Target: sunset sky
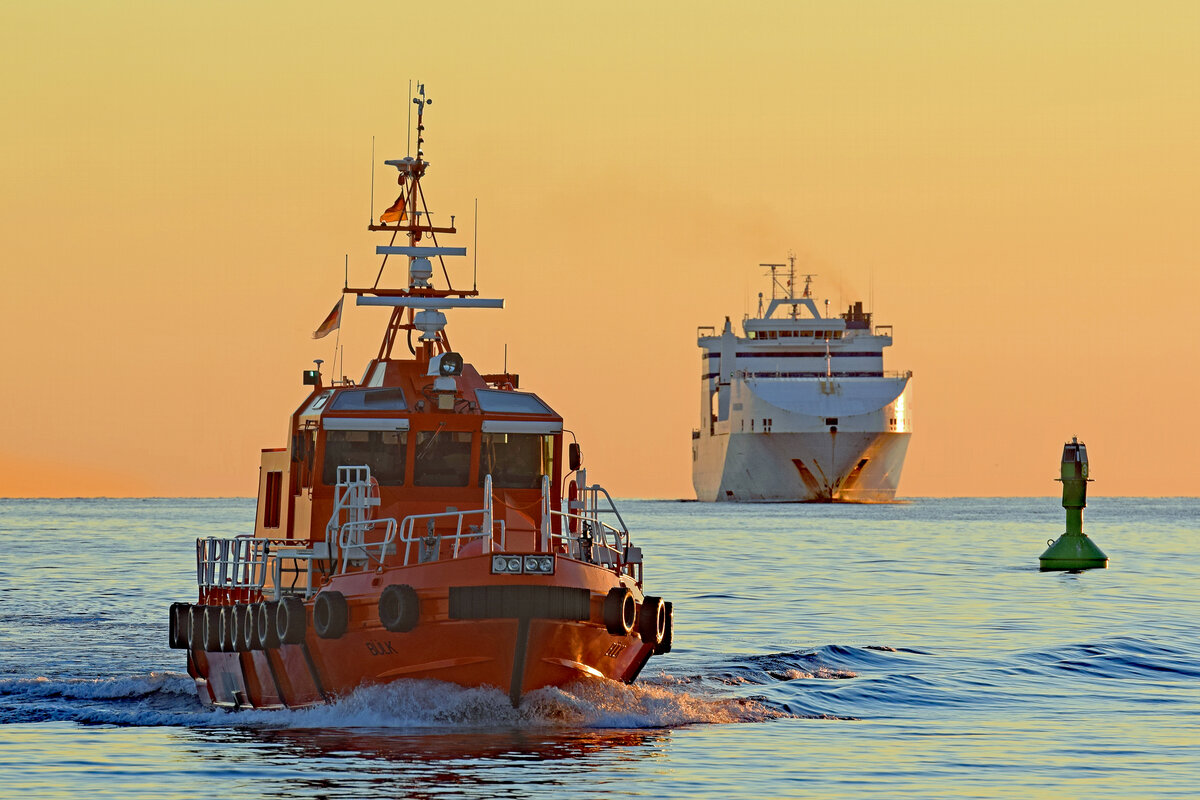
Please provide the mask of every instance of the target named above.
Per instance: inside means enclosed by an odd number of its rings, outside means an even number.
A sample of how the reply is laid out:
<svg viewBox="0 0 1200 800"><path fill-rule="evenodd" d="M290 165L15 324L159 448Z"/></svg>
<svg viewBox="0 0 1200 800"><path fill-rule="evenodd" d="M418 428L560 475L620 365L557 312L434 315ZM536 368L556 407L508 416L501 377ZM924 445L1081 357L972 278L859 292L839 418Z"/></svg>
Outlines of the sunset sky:
<svg viewBox="0 0 1200 800"><path fill-rule="evenodd" d="M0 496L252 496L260 448L284 446L287 416L304 396L300 373L316 358L334 359L334 338L310 338L339 295L347 253L352 284L373 281L381 236L364 228L395 197L394 170L379 168L369 207L372 135L378 161L405 155L409 79L424 81L429 95L426 196L437 218L458 217L458 245L472 246L472 204L479 198L478 262L481 293L507 298L507 309L449 312L451 343L484 372L507 366L562 414L583 445L590 476L622 497L691 497L690 431L699 421L696 327L740 319L767 284L758 263L783 260L790 249L834 307L872 298L877 320L896 329L886 368L913 370L913 436L900 489L902 496L1054 495L1062 442L1075 434L1089 445L1094 495L1196 495L1200 377L1200 5L1193 2L428 3L46 2L0 5L1 335L4 347ZM378 345L387 311L348 305L342 329L347 375L357 379ZM470 284L470 258L454 277Z"/></svg>

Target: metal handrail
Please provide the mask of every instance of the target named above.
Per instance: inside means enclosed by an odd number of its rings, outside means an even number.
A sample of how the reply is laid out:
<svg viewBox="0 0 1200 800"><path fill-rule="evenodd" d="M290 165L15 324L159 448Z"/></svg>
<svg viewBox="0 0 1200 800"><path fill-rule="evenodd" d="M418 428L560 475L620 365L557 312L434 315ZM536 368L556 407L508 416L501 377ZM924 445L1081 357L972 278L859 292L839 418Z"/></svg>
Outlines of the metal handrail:
<svg viewBox="0 0 1200 800"><path fill-rule="evenodd" d="M346 573L351 559L350 552L355 551L361 552L361 557L352 560L364 562L363 571L369 568L372 560L371 549L378 548L378 554L373 558L381 566L384 558L388 553L388 548L394 543L397 532L397 522L393 517L384 519L351 521L343 524L338 534L338 549L342 556L340 572ZM375 542L368 542L363 538L366 532L374 529L378 525L385 525L385 533L382 540Z"/></svg>
<svg viewBox="0 0 1200 800"><path fill-rule="evenodd" d="M575 483L581 489L576 500L567 504L567 511L551 509L549 478L544 476L542 484L543 534L543 549L549 550L556 541L568 555L583 561L612 567L618 574L625 573L641 582L641 561L629 562L631 546L629 530L610 494L600 485L586 485L586 471L580 470ZM598 517L602 513L613 513L620 527L609 524ZM578 522L579 532L570 532L570 521ZM560 519L559 533L554 533L553 519ZM607 508L599 503L601 496L607 501Z"/></svg>
<svg viewBox="0 0 1200 800"><path fill-rule="evenodd" d="M598 548L611 552L616 562L620 563L623 559L623 554L629 543L629 534L594 517L575 513L551 510L551 515L566 520L574 519L579 521L583 529L578 533L565 532L559 533L552 533L550 538L562 542L570 553L570 544L580 542L586 538L585 533L591 535L593 548ZM609 533L615 542L609 545ZM599 539L595 536L599 532Z"/></svg>
<svg viewBox="0 0 1200 800"><path fill-rule="evenodd" d="M500 536L499 550L506 550L506 525L504 520L495 520L493 506L493 484L490 472L484 478L484 506L479 509L460 511L450 511L419 515L410 515L401 520L398 538L405 546L403 566L408 566L410 562L411 546L415 543L425 542L432 534L434 520L456 518L455 534L451 535L438 535L434 538L439 550L442 539L448 538L454 541L451 557L458 558L463 540L480 539L485 542L484 550L490 553L495 545L494 536L497 523ZM479 527L464 534L462 530L465 518L474 515L481 515L481 523ZM426 536L417 537L415 533L415 525L418 520L426 520L431 532Z"/></svg>
<svg viewBox="0 0 1200 800"><path fill-rule="evenodd" d="M232 538L202 537L196 539L197 571L197 585L203 592L216 590L258 592L265 585L270 557L271 540L242 536Z"/></svg>
<svg viewBox="0 0 1200 800"><path fill-rule="evenodd" d="M404 518L400 524L400 531L397 539L405 545L403 566L410 565L411 546L425 541L430 537L416 535L415 526L418 520L434 521L440 519L457 518L456 528L454 534L437 534L435 538L438 545L445 539L453 540L454 544L451 557L458 558L463 540L480 539L489 544L485 544L485 552L491 552L491 547L497 547L501 551L506 550L506 528L504 520L494 520L490 531L484 524L474 530L470 529L464 533L462 529L466 516L482 515L485 522L489 516L488 509L475 509L473 510L445 512L409 516ZM495 525L499 525L500 541L498 547L494 541Z"/></svg>

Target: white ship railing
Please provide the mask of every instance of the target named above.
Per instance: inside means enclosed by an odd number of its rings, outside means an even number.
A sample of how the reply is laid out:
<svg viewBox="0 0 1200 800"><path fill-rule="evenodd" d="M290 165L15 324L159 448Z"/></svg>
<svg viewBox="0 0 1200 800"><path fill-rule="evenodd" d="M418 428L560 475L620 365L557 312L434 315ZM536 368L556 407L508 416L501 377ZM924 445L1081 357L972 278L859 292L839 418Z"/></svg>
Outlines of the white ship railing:
<svg viewBox="0 0 1200 800"><path fill-rule="evenodd" d="M370 520L350 521L343 524L338 532L338 551L341 555L341 563L340 572L347 572L352 562L360 564L364 570L370 567L373 562L380 566L385 556L396 551L394 544L397 533L397 522L393 517L380 520ZM366 534L376 529L380 525L384 526L385 532L381 540L372 542L366 540Z"/></svg>
<svg viewBox="0 0 1200 800"><path fill-rule="evenodd" d="M196 539L197 565L197 585L206 593L218 590L257 592L264 586L267 578L270 540L243 536L231 538L203 537Z"/></svg>
<svg viewBox="0 0 1200 800"><path fill-rule="evenodd" d="M566 510L551 509L550 485L549 476L542 476L542 549L546 551L561 548L569 557L611 568L616 572L630 575L640 584L642 580L642 554L640 548L631 545L629 531L609 493L600 485L586 485L586 471L580 469L576 483L579 488L577 499L566 503ZM614 515L619 527L602 520L599 515L606 513ZM554 532L554 519L560 520L559 531ZM570 530L573 522L577 530Z"/></svg>
<svg viewBox="0 0 1200 800"><path fill-rule="evenodd" d="M491 553L495 549L504 550L506 542L506 528L504 520L494 520L492 478L489 473L484 480L484 504L482 508L460 511L456 510L427 514L409 515L397 524L396 519L364 520L342 524L338 545L343 554L340 571L344 573L354 570L365 571L375 566L382 566L387 556L397 552L396 543L403 544L403 565L408 566L414 563L422 563L440 559L443 542L451 542L450 559L459 557L463 544L473 540L481 540L481 553ZM453 520L454 533L438 533L437 522ZM368 534L382 524L385 529L383 536L376 541L367 541ZM475 517L480 519L479 525L469 524L468 520ZM418 533L418 522L426 526L423 534ZM498 533L499 542L494 541Z"/></svg>
<svg viewBox="0 0 1200 800"><path fill-rule="evenodd" d="M758 370L739 369L732 372L733 377L741 380L754 379L786 379L790 378L803 379L824 378L831 377L837 380L850 379L872 379L876 378L899 379L907 379L912 377L912 371L881 370L863 373L857 373L835 372L830 376L823 371L812 370L806 371Z"/></svg>

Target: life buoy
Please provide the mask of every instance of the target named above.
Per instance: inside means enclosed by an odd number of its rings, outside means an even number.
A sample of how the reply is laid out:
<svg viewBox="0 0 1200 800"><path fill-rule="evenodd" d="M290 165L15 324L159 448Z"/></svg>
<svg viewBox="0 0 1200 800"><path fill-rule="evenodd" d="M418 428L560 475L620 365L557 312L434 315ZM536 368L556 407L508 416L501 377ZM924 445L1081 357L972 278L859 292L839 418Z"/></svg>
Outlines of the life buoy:
<svg viewBox="0 0 1200 800"><path fill-rule="evenodd" d="M638 617L638 631L643 643L648 644L656 648L663 642L666 634L666 606L661 597L647 596L644 600Z"/></svg>
<svg viewBox="0 0 1200 800"><path fill-rule="evenodd" d="M610 588L604 602L603 617L608 632L614 635L628 635L633 629L636 618L636 604L632 594L628 588L624 586Z"/></svg>
<svg viewBox="0 0 1200 800"><path fill-rule="evenodd" d="M407 584L399 585L392 584L386 587L380 595L378 603L378 612L380 621L384 628L393 632L407 632L416 627L420 616L419 599L414 589Z"/></svg>
<svg viewBox="0 0 1200 800"><path fill-rule="evenodd" d="M576 481L571 481L568 486L568 515L568 528L571 533L578 533L579 529L579 521L576 515L578 512L574 505L578 498L578 487Z"/></svg>
<svg viewBox="0 0 1200 800"><path fill-rule="evenodd" d="M345 596L339 591L326 590L317 595L313 609L313 621L314 629L319 637L329 639L336 639L341 637L346 630L348 621L348 606Z"/></svg>
<svg viewBox="0 0 1200 800"><path fill-rule="evenodd" d="M298 644L303 642L305 638L306 618L306 611L303 601L297 597L286 597L277 605L275 623L276 633L280 642L284 644Z"/></svg>
<svg viewBox="0 0 1200 800"><path fill-rule="evenodd" d="M278 603L274 601L264 601L259 603L256 609L256 629L260 644L263 649L279 647L280 641L276 629L276 620Z"/></svg>

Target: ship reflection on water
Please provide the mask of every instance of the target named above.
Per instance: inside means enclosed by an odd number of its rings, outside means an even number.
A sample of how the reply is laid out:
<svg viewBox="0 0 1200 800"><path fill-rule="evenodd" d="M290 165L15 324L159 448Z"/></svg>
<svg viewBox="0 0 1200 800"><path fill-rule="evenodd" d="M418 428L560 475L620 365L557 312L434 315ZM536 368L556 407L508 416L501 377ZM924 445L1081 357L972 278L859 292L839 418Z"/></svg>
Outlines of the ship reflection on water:
<svg viewBox="0 0 1200 800"><path fill-rule="evenodd" d="M662 758L670 730L539 731L520 728L482 731L435 729L417 733L408 728L402 734L384 729L202 729L180 734L191 738L193 754L233 769L252 762L255 782L261 782L261 797L323 797L364 796L443 797L463 792L476 797L494 787L496 797L524 783L531 797L546 791L559 794L566 785L595 787L622 772L622 762L630 769L643 769L648 759ZM540 762L559 762L559 769L529 771ZM229 748L232 738L237 740L235 748Z"/></svg>

